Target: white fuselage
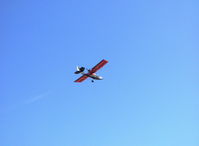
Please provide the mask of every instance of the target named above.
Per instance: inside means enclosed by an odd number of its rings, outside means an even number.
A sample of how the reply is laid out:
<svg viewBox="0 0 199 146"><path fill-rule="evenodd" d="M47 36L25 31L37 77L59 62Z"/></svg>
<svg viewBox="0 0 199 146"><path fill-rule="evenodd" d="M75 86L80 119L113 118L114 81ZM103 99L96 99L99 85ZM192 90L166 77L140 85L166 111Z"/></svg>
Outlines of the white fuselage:
<svg viewBox="0 0 199 146"><path fill-rule="evenodd" d="M93 73L94 74L92 74L81 72L81 74L85 75L93 79L98 80L102 80L104 78L102 77L97 75Z"/></svg>

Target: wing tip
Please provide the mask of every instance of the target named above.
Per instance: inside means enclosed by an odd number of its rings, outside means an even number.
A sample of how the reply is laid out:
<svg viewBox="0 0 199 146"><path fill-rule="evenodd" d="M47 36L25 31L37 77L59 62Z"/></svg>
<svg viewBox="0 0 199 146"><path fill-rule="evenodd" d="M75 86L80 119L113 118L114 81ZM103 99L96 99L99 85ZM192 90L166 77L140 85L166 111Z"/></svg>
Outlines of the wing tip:
<svg viewBox="0 0 199 146"><path fill-rule="evenodd" d="M104 59L102 61L108 62L108 60Z"/></svg>

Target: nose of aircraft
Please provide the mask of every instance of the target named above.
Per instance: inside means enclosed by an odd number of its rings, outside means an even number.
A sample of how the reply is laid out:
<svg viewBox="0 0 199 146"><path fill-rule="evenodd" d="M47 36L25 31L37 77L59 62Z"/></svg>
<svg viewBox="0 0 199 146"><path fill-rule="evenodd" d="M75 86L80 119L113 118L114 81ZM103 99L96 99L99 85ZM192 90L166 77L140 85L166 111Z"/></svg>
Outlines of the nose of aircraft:
<svg viewBox="0 0 199 146"><path fill-rule="evenodd" d="M99 75L99 79L102 80L104 78L100 76Z"/></svg>

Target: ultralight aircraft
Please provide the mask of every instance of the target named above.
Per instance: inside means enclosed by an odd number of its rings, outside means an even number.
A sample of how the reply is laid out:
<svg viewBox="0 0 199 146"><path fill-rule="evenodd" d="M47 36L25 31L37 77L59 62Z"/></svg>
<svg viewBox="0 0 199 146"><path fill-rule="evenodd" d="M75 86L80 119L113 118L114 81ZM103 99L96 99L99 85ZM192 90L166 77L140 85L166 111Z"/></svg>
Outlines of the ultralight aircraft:
<svg viewBox="0 0 199 146"><path fill-rule="evenodd" d="M73 82L81 82L85 80L89 77L93 79L95 79L91 81L94 82L94 80L101 80L104 78L95 74L99 69L101 69L106 63L107 65L108 61L104 59L100 62L90 70L91 69L87 69L88 72L86 73L84 72L85 68L86 67L78 67L77 65L77 69L76 72L73 73L78 74L82 74L82 76Z"/></svg>

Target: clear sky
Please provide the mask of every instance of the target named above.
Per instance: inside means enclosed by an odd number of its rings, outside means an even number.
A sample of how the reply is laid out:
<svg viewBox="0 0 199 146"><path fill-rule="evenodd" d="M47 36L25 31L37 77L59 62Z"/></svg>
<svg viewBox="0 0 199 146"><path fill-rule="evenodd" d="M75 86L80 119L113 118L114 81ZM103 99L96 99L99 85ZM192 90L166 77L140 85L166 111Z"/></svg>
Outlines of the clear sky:
<svg viewBox="0 0 199 146"><path fill-rule="evenodd" d="M195 0L168 0L162 1L154 0L52 0L1 0L0 5L0 69L0 146L7 146L199 146L199 141L199 12L199 2ZM80 84L72 82L80 76L73 74L77 65L91 68L104 58L110 62L98 72L105 80L93 82L89 79Z"/></svg>

